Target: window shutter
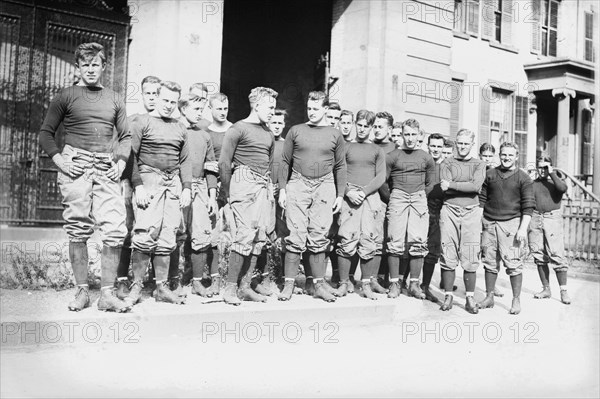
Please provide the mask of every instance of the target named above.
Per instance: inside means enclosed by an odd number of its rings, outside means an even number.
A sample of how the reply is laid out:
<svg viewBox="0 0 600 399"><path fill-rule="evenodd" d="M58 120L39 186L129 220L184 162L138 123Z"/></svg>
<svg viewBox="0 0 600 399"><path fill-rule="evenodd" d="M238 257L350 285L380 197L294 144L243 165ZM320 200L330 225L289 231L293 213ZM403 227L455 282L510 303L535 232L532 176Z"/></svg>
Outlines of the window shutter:
<svg viewBox="0 0 600 399"><path fill-rule="evenodd" d="M480 98L480 120L479 145L490 141L490 101L492 97L492 92L491 87L487 86L481 87Z"/></svg>
<svg viewBox="0 0 600 399"><path fill-rule="evenodd" d="M479 35L479 21L480 15L479 8L479 0L467 0L467 33L477 36Z"/></svg>
<svg viewBox="0 0 600 399"><path fill-rule="evenodd" d="M482 5L482 38L490 40L493 40L495 36L495 14L494 12L496 8L494 0L483 0Z"/></svg>
<svg viewBox="0 0 600 399"><path fill-rule="evenodd" d="M506 44L512 44L512 31L513 9L513 0L502 0L502 11L501 34L501 43Z"/></svg>
<svg viewBox="0 0 600 399"><path fill-rule="evenodd" d="M460 127L460 123L461 103L463 88L463 81L455 79L453 79L451 85L450 117L450 138L455 139L456 134Z"/></svg>
<svg viewBox="0 0 600 399"><path fill-rule="evenodd" d="M557 45L558 11L558 7L559 3L554 0L550 0L549 26L549 37L548 39L549 43L548 56L557 56Z"/></svg>
<svg viewBox="0 0 600 399"><path fill-rule="evenodd" d="M539 54L541 50L541 9L540 0L531 0L531 15L529 21L531 24L531 53Z"/></svg>
<svg viewBox="0 0 600 399"><path fill-rule="evenodd" d="M584 51L584 60L594 62L595 59L594 54L593 31L594 31L594 14L589 12L585 12L585 35L584 40L585 44Z"/></svg>

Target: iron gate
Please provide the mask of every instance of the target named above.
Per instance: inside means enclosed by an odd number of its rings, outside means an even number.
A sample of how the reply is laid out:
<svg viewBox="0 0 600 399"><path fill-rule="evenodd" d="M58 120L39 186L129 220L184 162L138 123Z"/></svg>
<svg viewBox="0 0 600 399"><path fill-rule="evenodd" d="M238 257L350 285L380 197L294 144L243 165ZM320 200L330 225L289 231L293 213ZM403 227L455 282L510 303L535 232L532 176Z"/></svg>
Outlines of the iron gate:
<svg viewBox="0 0 600 399"><path fill-rule="evenodd" d="M80 43L94 41L104 45L107 58L107 67L103 76L103 84L119 92L125 92L129 23L125 0L68 0L56 1L30 0L4 1L0 2L0 205L0 222L12 224L41 224L62 222L61 198L56 181L57 170L51 159L41 151L38 142L38 134L51 99L61 88L72 84L75 70L73 57L75 49ZM56 139L61 146L62 136L59 129Z"/></svg>

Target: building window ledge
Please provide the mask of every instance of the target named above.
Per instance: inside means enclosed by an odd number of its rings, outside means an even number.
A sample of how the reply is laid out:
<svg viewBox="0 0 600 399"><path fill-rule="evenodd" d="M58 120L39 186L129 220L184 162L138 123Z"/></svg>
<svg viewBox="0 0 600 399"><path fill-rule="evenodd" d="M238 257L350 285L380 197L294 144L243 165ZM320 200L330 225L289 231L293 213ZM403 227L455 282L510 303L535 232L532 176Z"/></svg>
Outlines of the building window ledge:
<svg viewBox="0 0 600 399"><path fill-rule="evenodd" d="M519 53L519 51L516 47L498 42L494 40L489 40L489 46L495 48L496 48L510 52L517 54Z"/></svg>
<svg viewBox="0 0 600 399"><path fill-rule="evenodd" d="M464 32L462 32L454 30L453 33L454 37L460 38L461 39L468 40L470 39L470 35Z"/></svg>

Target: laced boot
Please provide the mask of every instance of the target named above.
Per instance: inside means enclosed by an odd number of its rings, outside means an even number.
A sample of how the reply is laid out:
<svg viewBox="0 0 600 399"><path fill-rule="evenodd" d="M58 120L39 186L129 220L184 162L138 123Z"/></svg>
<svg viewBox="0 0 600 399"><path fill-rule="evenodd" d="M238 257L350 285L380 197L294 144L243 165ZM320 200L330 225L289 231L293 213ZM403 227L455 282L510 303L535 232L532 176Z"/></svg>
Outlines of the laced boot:
<svg viewBox="0 0 600 399"><path fill-rule="evenodd" d="M115 296L113 287L103 287L101 290L101 294L98 303L98 309L102 311L112 311L120 313L124 313L130 311L132 306L127 302L121 300Z"/></svg>
<svg viewBox="0 0 600 399"><path fill-rule="evenodd" d="M495 286L493 293L495 297L503 297L504 295L505 294L501 291L496 287Z"/></svg>
<svg viewBox="0 0 600 399"><path fill-rule="evenodd" d="M353 284L348 280L344 280L340 282L340 285L337 290L337 296L342 297L346 296L349 292L349 286Z"/></svg>
<svg viewBox="0 0 600 399"><path fill-rule="evenodd" d="M571 300L569 295L567 291L567 289L561 289L560 292L561 298L561 302L564 304L569 305L571 304Z"/></svg>
<svg viewBox="0 0 600 399"><path fill-rule="evenodd" d="M334 302L336 301L336 297L332 294L329 291L326 287L328 284L321 280L321 281L318 282L314 284L314 297L322 299L327 302Z"/></svg>
<svg viewBox="0 0 600 399"><path fill-rule="evenodd" d="M372 289L373 292L380 294L384 294L388 293L388 289L384 288L379 282L377 278L378 277L371 277L370 281L370 285Z"/></svg>
<svg viewBox="0 0 600 399"><path fill-rule="evenodd" d="M169 289L176 295L182 297L187 297L187 294L183 292L183 287L181 283L180 279L177 275L177 277L172 277L168 279Z"/></svg>
<svg viewBox="0 0 600 399"><path fill-rule="evenodd" d="M263 302L263 303L267 301L266 297L258 293L251 288L250 283L247 278L243 278L240 287L238 291L238 297L242 300L246 301Z"/></svg>
<svg viewBox="0 0 600 399"><path fill-rule="evenodd" d="M347 290L348 293L354 293L356 284L356 280L351 276L348 283Z"/></svg>
<svg viewBox="0 0 600 399"><path fill-rule="evenodd" d="M440 310L445 311L449 311L453 306L453 295L447 294L446 293L443 304L441 305Z"/></svg>
<svg viewBox="0 0 600 399"><path fill-rule="evenodd" d="M418 299L425 299L425 295L421 290L419 286L419 282L414 280L410 282L408 290L409 295L414 297Z"/></svg>
<svg viewBox="0 0 600 399"><path fill-rule="evenodd" d="M388 298L396 298L400 296L401 291L400 284L398 281L393 281L395 282L390 282L389 291L387 294Z"/></svg>
<svg viewBox="0 0 600 399"><path fill-rule="evenodd" d="M305 281L305 285L304 292L306 295L313 296L315 295L315 287L314 282L312 277L307 277Z"/></svg>
<svg viewBox="0 0 600 399"><path fill-rule="evenodd" d="M473 314L478 314L479 312L479 307L477 303L475 301L473 296L467 296L466 299L465 310L470 313Z"/></svg>
<svg viewBox="0 0 600 399"><path fill-rule="evenodd" d="M484 309L489 308L493 308L494 306L494 298L493 291L488 293L487 292L485 299L481 302L479 304L479 308Z"/></svg>
<svg viewBox="0 0 600 399"><path fill-rule="evenodd" d="M157 287L153 294L154 297L157 302L163 302L177 304L185 304L185 297L178 296L175 292L171 290L169 286L168 281L161 282L156 282Z"/></svg>
<svg viewBox="0 0 600 399"><path fill-rule="evenodd" d="M211 284L209 288L210 292L211 292L211 296L218 296L220 293L221 280L221 276L219 275L212 275L211 278Z"/></svg>
<svg viewBox="0 0 600 399"><path fill-rule="evenodd" d="M427 286L423 284L421 284L420 287L425 296L425 300L426 299L432 302L437 303L438 301L437 297L431 292L429 286Z"/></svg>
<svg viewBox="0 0 600 399"><path fill-rule="evenodd" d="M222 296L225 302L225 303L237 306L241 304L241 300L238 298L237 293L237 284L232 282L227 282L223 292Z"/></svg>
<svg viewBox="0 0 600 399"><path fill-rule="evenodd" d="M534 294L534 298L538 299L551 298L551 291L549 286L543 286L543 287L542 291L539 292Z"/></svg>
<svg viewBox="0 0 600 399"><path fill-rule="evenodd" d="M208 298L212 297L212 293L210 289L210 288L205 287L203 283L201 278L193 278L192 281L192 294L198 295L202 297L208 297Z"/></svg>
<svg viewBox="0 0 600 399"><path fill-rule="evenodd" d="M520 298L518 297L513 297L512 304L511 309L510 307L509 313L512 314L516 315L520 313L521 311Z"/></svg>
<svg viewBox="0 0 600 399"><path fill-rule="evenodd" d="M370 280L363 280L362 283L362 293L365 298L373 300L378 300L378 299L375 295L372 289Z"/></svg>
<svg viewBox="0 0 600 399"><path fill-rule="evenodd" d="M90 306L89 290L88 286L78 286L77 293L76 291L75 297L68 305L68 309L72 311L79 311Z"/></svg>
<svg viewBox="0 0 600 399"><path fill-rule="evenodd" d="M270 287L271 280L270 279L268 275L262 275L262 279L261 279L260 283L256 284L255 288L255 291L261 295L267 296L271 296L273 293Z"/></svg>
<svg viewBox="0 0 600 399"><path fill-rule="evenodd" d="M127 277L118 277L116 281L116 295L119 299L124 300L129 294L129 281Z"/></svg>
<svg viewBox="0 0 600 399"><path fill-rule="evenodd" d="M128 295L124 300L129 306L133 306L139 302L141 301L143 284L141 281L134 281L131 286L129 290L129 294Z"/></svg>
<svg viewBox="0 0 600 399"><path fill-rule="evenodd" d="M328 282L323 279L324 288L326 289L328 293L332 295L337 297L340 296L338 290L332 287ZM315 289L316 291L316 286Z"/></svg>
<svg viewBox="0 0 600 399"><path fill-rule="evenodd" d="M283 301L289 301L291 298L293 294L294 290L294 280L292 279L286 279L284 285L284 286L281 292L278 296L278 300Z"/></svg>

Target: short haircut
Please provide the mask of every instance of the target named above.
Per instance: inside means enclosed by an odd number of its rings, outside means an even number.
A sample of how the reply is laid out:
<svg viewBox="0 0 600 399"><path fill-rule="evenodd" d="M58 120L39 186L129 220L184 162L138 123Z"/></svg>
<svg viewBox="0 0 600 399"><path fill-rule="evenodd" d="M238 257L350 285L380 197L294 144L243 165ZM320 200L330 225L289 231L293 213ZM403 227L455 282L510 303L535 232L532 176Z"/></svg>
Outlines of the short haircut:
<svg viewBox="0 0 600 399"><path fill-rule="evenodd" d="M144 85L148 83L160 84L161 82L161 81L158 77L150 75L145 77L144 77L141 82L142 89Z"/></svg>
<svg viewBox="0 0 600 399"><path fill-rule="evenodd" d="M536 163L545 162L549 162L551 165L553 162L551 157L547 155L543 155L543 156L538 157Z"/></svg>
<svg viewBox="0 0 600 399"><path fill-rule="evenodd" d="M402 124L402 128L406 127L407 126L420 131L420 126L419 122L415 119L406 119Z"/></svg>
<svg viewBox="0 0 600 399"><path fill-rule="evenodd" d="M473 142L475 139L475 133L472 131L468 129L461 129L457 132L456 136L457 138L460 136L468 136Z"/></svg>
<svg viewBox="0 0 600 399"><path fill-rule="evenodd" d="M453 140L449 139L445 138L447 139L444 139L444 146L445 148L449 148L454 147L454 143L455 144Z"/></svg>
<svg viewBox="0 0 600 399"><path fill-rule="evenodd" d="M510 142L505 142L500 145L499 152L503 152L501 151L505 148L514 148L518 154L519 152L519 147L516 143Z"/></svg>
<svg viewBox="0 0 600 399"><path fill-rule="evenodd" d="M341 117L348 115L352 116L351 117L352 120L353 118L353 113L351 111L347 110L342 110L341 115Z"/></svg>
<svg viewBox="0 0 600 399"><path fill-rule="evenodd" d="M393 127L393 129L401 129L402 127L402 122L394 122Z"/></svg>
<svg viewBox="0 0 600 399"><path fill-rule="evenodd" d="M357 112L355 122L357 122L363 119L367 121L367 125L371 126L374 124L375 118L375 113L371 111L363 109L362 109Z"/></svg>
<svg viewBox="0 0 600 399"><path fill-rule="evenodd" d="M158 94L160 94L162 88L164 87L169 90L174 92L178 92L181 96L181 87L178 83L170 81L162 81L161 84L158 89Z"/></svg>
<svg viewBox="0 0 600 399"><path fill-rule="evenodd" d="M205 84L201 83L195 83L191 85L189 89L189 92L193 91L193 89L199 89L199 90L208 92L208 90Z"/></svg>
<svg viewBox="0 0 600 399"><path fill-rule="evenodd" d="M323 92L321 91L311 91L308 95L308 101L318 101L320 100L323 107L330 107L330 104L328 96Z"/></svg>
<svg viewBox="0 0 600 399"><path fill-rule="evenodd" d="M341 111L341 106L336 102L330 102L329 107L330 110L334 110Z"/></svg>
<svg viewBox="0 0 600 399"><path fill-rule="evenodd" d="M179 110L181 111L185 108L189 106L191 102L200 102L200 97L196 95L192 94L183 94L179 100L178 105Z"/></svg>
<svg viewBox="0 0 600 399"><path fill-rule="evenodd" d="M431 142L431 140L441 140L445 141L445 137L438 133L433 133L428 136L428 146Z"/></svg>
<svg viewBox="0 0 600 399"><path fill-rule="evenodd" d="M496 149L495 148L492 144L488 143L484 143L480 146L479 150L479 154L483 154L484 152L489 151L493 153L494 154L496 153Z"/></svg>
<svg viewBox="0 0 600 399"><path fill-rule="evenodd" d="M98 55L100 58L103 64L106 62L106 56L104 50L104 48L101 44L94 42L80 44L75 52L75 64L79 64L79 60L87 61L92 59Z"/></svg>
<svg viewBox="0 0 600 399"><path fill-rule="evenodd" d="M274 112L274 116L284 116L284 121L288 114L286 110L285 109L277 108Z"/></svg>
<svg viewBox="0 0 600 399"><path fill-rule="evenodd" d="M264 87L256 87L251 90L251 91L248 97L249 99L250 105L252 106L263 98L266 97L271 97L276 99L278 95L278 93L274 90L270 88Z"/></svg>
<svg viewBox="0 0 600 399"><path fill-rule="evenodd" d="M209 98L209 104L211 104L211 106L214 101L219 101L223 102L228 101L228 96L223 93L214 93L216 94L212 94Z"/></svg>
<svg viewBox="0 0 600 399"><path fill-rule="evenodd" d="M375 116L375 118L386 119L389 127L393 127L394 123L394 119L392 115L388 112L384 111L380 112L378 112Z"/></svg>

